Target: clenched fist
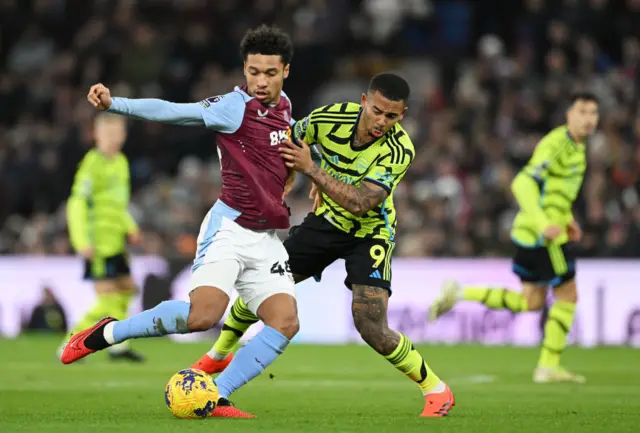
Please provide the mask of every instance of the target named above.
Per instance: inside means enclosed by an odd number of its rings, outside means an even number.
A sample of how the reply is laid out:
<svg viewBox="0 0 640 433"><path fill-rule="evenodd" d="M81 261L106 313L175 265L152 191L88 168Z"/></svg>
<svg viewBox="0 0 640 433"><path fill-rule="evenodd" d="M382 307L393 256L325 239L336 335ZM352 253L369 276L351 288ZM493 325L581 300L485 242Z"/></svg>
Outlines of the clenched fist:
<svg viewBox="0 0 640 433"><path fill-rule="evenodd" d="M106 110L112 105L112 101L109 89L100 83L92 86L91 87L87 96L88 102L95 108L100 111Z"/></svg>

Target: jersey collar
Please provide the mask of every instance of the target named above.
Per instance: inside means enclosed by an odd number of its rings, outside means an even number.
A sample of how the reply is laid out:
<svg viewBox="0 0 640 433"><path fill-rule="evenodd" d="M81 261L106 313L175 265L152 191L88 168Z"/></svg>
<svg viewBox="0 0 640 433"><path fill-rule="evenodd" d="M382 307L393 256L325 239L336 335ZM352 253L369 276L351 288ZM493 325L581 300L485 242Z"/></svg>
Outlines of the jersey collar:
<svg viewBox="0 0 640 433"><path fill-rule="evenodd" d="M577 148L582 146L583 147L586 145L588 138L585 138L583 142L577 142L571 135L569 131L567 126L565 126L566 131L566 135L572 145Z"/></svg>

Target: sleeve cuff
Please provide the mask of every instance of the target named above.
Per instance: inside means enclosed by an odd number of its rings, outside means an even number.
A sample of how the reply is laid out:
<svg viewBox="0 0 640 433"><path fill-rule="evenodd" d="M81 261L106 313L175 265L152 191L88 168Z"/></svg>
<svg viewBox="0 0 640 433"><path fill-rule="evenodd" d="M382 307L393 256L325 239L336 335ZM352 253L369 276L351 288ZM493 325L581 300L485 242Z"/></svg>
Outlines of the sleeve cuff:
<svg viewBox="0 0 640 433"><path fill-rule="evenodd" d="M391 187L388 185L380 181L376 180L372 178L366 178L363 180L377 185L383 188L390 194L391 192Z"/></svg>

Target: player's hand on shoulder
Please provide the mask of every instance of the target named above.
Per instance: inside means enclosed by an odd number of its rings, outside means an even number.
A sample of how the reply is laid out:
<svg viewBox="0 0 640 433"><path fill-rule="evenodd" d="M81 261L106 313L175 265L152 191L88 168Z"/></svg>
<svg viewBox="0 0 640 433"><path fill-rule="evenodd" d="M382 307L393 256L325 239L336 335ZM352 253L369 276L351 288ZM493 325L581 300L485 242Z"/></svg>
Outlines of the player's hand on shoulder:
<svg viewBox="0 0 640 433"><path fill-rule="evenodd" d="M87 97L88 102L95 108L100 111L104 111L111 107L112 101L109 89L102 84L99 83L92 86L89 91Z"/></svg>
<svg viewBox="0 0 640 433"><path fill-rule="evenodd" d="M304 174L307 174L316 166L312 159L310 149L307 143L302 140L298 140L298 144L293 143L291 140L286 140L281 143L280 152L285 161L286 166Z"/></svg>
<svg viewBox="0 0 640 433"><path fill-rule="evenodd" d="M569 240L569 241L576 242L580 242L582 238L583 233L582 230L579 225L576 221L573 221L567 225L567 232Z"/></svg>
<svg viewBox="0 0 640 433"><path fill-rule="evenodd" d="M562 234L563 230L560 226L555 224L551 224L544 229L542 234L545 238L549 240L553 240Z"/></svg>

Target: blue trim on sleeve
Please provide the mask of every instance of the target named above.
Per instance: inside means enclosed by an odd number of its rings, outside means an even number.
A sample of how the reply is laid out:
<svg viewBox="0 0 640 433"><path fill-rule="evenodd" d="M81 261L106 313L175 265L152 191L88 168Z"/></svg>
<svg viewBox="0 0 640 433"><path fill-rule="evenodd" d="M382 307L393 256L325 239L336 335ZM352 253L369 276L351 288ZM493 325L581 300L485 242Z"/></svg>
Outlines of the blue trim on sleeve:
<svg viewBox="0 0 640 433"><path fill-rule="evenodd" d="M367 177L362 180L365 181L370 182L382 187L390 194L392 189L391 188L390 186L378 180L368 177Z"/></svg>

